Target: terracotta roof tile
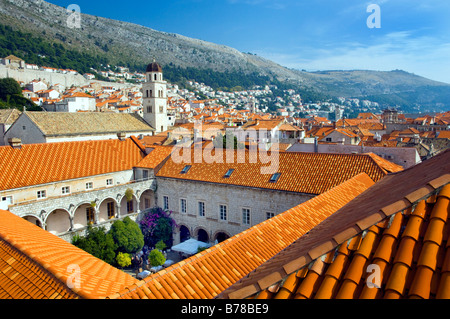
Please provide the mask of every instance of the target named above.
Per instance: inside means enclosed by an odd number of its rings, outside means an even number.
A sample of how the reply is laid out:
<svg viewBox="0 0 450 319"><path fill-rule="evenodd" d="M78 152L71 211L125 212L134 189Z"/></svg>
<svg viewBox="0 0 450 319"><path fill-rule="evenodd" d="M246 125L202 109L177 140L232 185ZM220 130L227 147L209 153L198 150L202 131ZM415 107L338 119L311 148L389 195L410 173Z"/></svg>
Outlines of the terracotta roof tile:
<svg viewBox="0 0 450 319"><path fill-rule="evenodd" d="M35 123L45 136L63 136L93 134L115 134L121 132L142 132L147 133L154 130L148 123L143 120L141 116L134 114L123 113L89 112L26 112L21 115L29 117L31 121Z"/></svg>
<svg viewBox="0 0 450 319"><path fill-rule="evenodd" d="M373 182L366 174L362 173L337 187L304 203L255 226L183 261L169 267L163 271L148 277L134 289L124 290L120 293L120 298L132 297L131 291L146 289L151 291L150 297L163 298L213 298L282 249L290 244L300 236L304 234L318 223L326 218L353 198L368 188ZM285 233L274 241L273 236L279 233L282 228ZM178 281L183 284L177 287L172 283ZM302 228L294 226L300 223L304 224ZM318 205L327 201L326 205ZM312 222L305 223L308 219ZM259 283L264 286L264 281Z"/></svg>
<svg viewBox="0 0 450 319"><path fill-rule="evenodd" d="M60 181L132 169L134 164L138 163L143 157L141 150L130 138L123 141L115 140L105 140L36 144L22 145L21 149L14 149L9 146L0 146L0 171L4 172L0 177L0 190L11 189Z"/></svg>
<svg viewBox="0 0 450 319"><path fill-rule="evenodd" d="M448 240L450 201L447 196L450 190L450 178L441 180L437 189L425 187L440 176L448 176L450 161L450 150L403 172L388 175L314 228L307 235L302 237L248 275L220 294L218 298L233 298L238 292L240 297L251 297L245 294L247 285L257 289L254 297L265 289L254 284L261 278L266 278L266 285L277 283L270 280L270 273L286 273L281 282L294 272L307 271L306 277L299 282L297 292L282 295L289 298L441 298L448 295L446 291L450 290L450 283L448 279L450 264L450 256ZM394 203L410 195L423 187L429 191L428 196L417 196L418 202L409 203L409 207L397 206L398 212L390 211L388 215L380 214L380 207ZM335 233L342 234L339 243L335 242L327 254L312 261L305 259L311 249L330 242L329 238L335 238ZM322 274L312 270L312 265L321 260L329 260L328 255L333 252L335 257L330 264L324 263L325 267ZM372 281L380 288L369 288L366 281L372 278L368 266L376 268L379 281ZM367 221L355 236L355 225L362 216ZM284 266L296 260L300 261L286 271L280 271ZM343 230L352 228L350 232Z"/></svg>
<svg viewBox="0 0 450 319"><path fill-rule="evenodd" d="M338 185L361 172L365 172L372 180L377 181L391 171L401 171L402 167L387 166L384 160L374 159L375 155L361 154L337 154L286 152L274 153L270 160L277 161L276 163L263 163L260 156L255 152L243 150L239 151L231 151L232 161L227 159L225 150L219 160L209 157L207 152L203 157L203 162L199 163L194 156L194 150L190 154L186 153L188 161L181 159L184 153L190 150L174 150L171 156L156 175L160 178L173 178L193 181L208 182L252 187L295 192L313 194L320 194ZM281 174L277 182L270 182L271 175L277 172ZM223 176L230 168L236 169L228 179ZM186 174L179 174L187 164L192 166ZM277 171L263 172L269 166L274 166Z"/></svg>
<svg viewBox="0 0 450 319"><path fill-rule="evenodd" d="M109 265L58 237L15 215L9 212L0 210L0 270L0 298L53 298L103 298L132 284L136 280L124 272ZM76 269L80 269L79 288L76 283L72 289L69 284L73 282L73 274Z"/></svg>

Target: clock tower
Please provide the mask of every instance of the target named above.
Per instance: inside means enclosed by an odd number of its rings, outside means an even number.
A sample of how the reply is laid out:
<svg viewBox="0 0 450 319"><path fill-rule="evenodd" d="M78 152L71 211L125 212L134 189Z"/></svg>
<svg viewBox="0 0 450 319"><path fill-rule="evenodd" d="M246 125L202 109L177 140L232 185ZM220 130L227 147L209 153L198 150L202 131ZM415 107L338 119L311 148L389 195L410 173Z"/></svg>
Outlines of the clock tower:
<svg viewBox="0 0 450 319"><path fill-rule="evenodd" d="M143 118L155 129L155 133L159 133L167 130L168 126L167 111L167 82L163 80L163 74L161 66L157 63L156 63L154 58L152 63L147 66L146 73L146 79L142 86L143 102Z"/></svg>

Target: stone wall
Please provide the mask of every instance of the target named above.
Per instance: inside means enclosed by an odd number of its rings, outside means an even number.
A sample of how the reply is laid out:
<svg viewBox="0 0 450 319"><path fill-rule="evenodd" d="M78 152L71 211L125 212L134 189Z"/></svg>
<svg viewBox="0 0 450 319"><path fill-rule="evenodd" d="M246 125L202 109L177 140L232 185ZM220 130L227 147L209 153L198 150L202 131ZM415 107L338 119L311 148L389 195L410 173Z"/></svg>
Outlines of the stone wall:
<svg viewBox="0 0 450 319"><path fill-rule="evenodd" d="M134 216L133 219L140 213L142 207L140 203L144 191L148 197L149 190L153 192L156 188L156 182L153 178L149 180L119 185L111 187L90 191L82 192L65 196L55 197L37 201L33 201L21 204L10 205L8 210L19 216L31 221L38 221L41 226L51 232L56 232L46 228L46 224L52 213L56 211L64 213L60 222L67 223L69 219L70 231L59 233L57 235L65 239L73 237L72 231L77 232L83 232L87 225L86 223L83 227L74 228L74 218L78 208L84 205L89 205L94 201L96 204L96 218L97 224L103 224L107 225L115 219L107 220L98 218L101 203L106 200L113 200L116 208L116 218L122 218L126 216ZM126 205L125 192L129 187L133 190L134 213L130 214L125 213L121 206Z"/></svg>
<svg viewBox="0 0 450 319"><path fill-rule="evenodd" d="M3 65L0 65L0 78L5 78L9 77L13 78L17 81L21 81L25 83L25 84L35 80L39 79L43 80L50 85L60 84L66 87L66 88L70 88L72 85L77 86L83 86L89 84L89 81L80 74L75 75L71 74L56 73L44 71L37 70L23 69L12 69L7 67Z"/></svg>
<svg viewBox="0 0 450 319"><path fill-rule="evenodd" d="M203 229L207 232L210 242L213 243L218 233L222 232L231 237L267 219L267 212L276 215L302 203L314 197L313 195L295 193L218 184L162 178L158 178L157 200L158 206L164 207L164 195L169 197L169 210L173 211L173 217L179 226L186 226L189 230L191 238L197 238L199 229ZM227 220L220 220L219 205L227 205ZM242 211L244 208L250 210L250 224L244 224ZM199 216L198 205L199 200L205 203L205 216ZM180 213L180 199L185 199L187 206L186 213ZM180 243L180 235L179 231L174 234L174 244Z"/></svg>

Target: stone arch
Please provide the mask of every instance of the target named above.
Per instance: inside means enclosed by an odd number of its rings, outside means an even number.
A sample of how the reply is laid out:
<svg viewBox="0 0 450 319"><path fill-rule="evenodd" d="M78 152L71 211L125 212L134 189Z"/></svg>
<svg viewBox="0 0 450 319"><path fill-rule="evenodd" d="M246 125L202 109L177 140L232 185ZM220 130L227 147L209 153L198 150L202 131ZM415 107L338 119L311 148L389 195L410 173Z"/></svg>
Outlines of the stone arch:
<svg viewBox="0 0 450 319"><path fill-rule="evenodd" d="M129 203L125 195L124 194L121 198L119 202L118 200L120 211L120 216L123 217L127 215L127 214L131 214L139 211L139 200L133 192L132 200Z"/></svg>
<svg viewBox="0 0 450 319"><path fill-rule="evenodd" d="M72 214L73 214L72 218L73 222L73 229L77 229L85 227L89 224L89 222L95 223L96 218L95 216L97 208L97 205L93 208L93 212L94 216L89 220L88 216L87 215L87 208L91 207L91 205L92 201L84 201L75 206L75 207Z"/></svg>
<svg viewBox="0 0 450 319"><path fill-rule="evenodd" d="M112 197L108 197L104 198L100 201L99 202L97 212L98 210L98 222L102 222L106 221L110 219L116 218L119 212L119 205L115 198L111 196Z"/></svg>
<svg viewBox="0 0 450 319"><path fill-rule="evenodd" d="M36 225L41 228L43 228L44 223L41 218L32 214L28 215L22 216L22 218Z"/></svg>
<svg viewBox="0 0 450 319"><path fill-rule="evenodd" d="M45 229L51 233L56 234L65 232L71 230L72 226L72 218L70 214L66 209L61 208L57 208L52 210L49 214L46 215L44 223L45 223Z"/></svg>
<svg viewBox="0 0 450 319"><path fill-rule="evenodd" d="M213 237L215 242L216 240L219 243L231 237L229 233L225 231L219 230L220 231L216 231Z"/></svg>
<svg viewBox="0 0 450 319"><path fill-rule="evenodd" d="M139 208L141 211L147 209L151 208L155 206L156 206L155 198L155 194L153 190L149 189L147 189L141 193L139 198L140 206Z"/></svg>
<svg viewBox="0 0 450 319"><path fill-rule="evenodd" d="M207 243L209 243L210 238L209 234L204 227L197 227L194 232L194 236L198 239L197 240Z"/></svg>
<svg viewBox="0 0 450 319"><path fill-rule="evenodd" d="M184 225L179 225L179 235L180 243L185 241L189 239L191 236L190 230L188 226Z"/></svg>

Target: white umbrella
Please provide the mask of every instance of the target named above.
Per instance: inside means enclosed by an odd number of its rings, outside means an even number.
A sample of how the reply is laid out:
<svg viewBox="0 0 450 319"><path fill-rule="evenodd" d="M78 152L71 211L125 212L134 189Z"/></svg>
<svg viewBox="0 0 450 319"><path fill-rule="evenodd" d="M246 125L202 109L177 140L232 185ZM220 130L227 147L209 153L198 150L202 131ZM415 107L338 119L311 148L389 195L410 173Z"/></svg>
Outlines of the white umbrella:
<svg viewBox="0 0 450 319"><path fill-rule="evenodd" d="M181 243L171 247L172 251L176 251L191 255L195 254L198 252L198 248L201 247L201 248L206 247L206 248L211 246L210 245L204 242L196 240L191 238Z"/></svg>

